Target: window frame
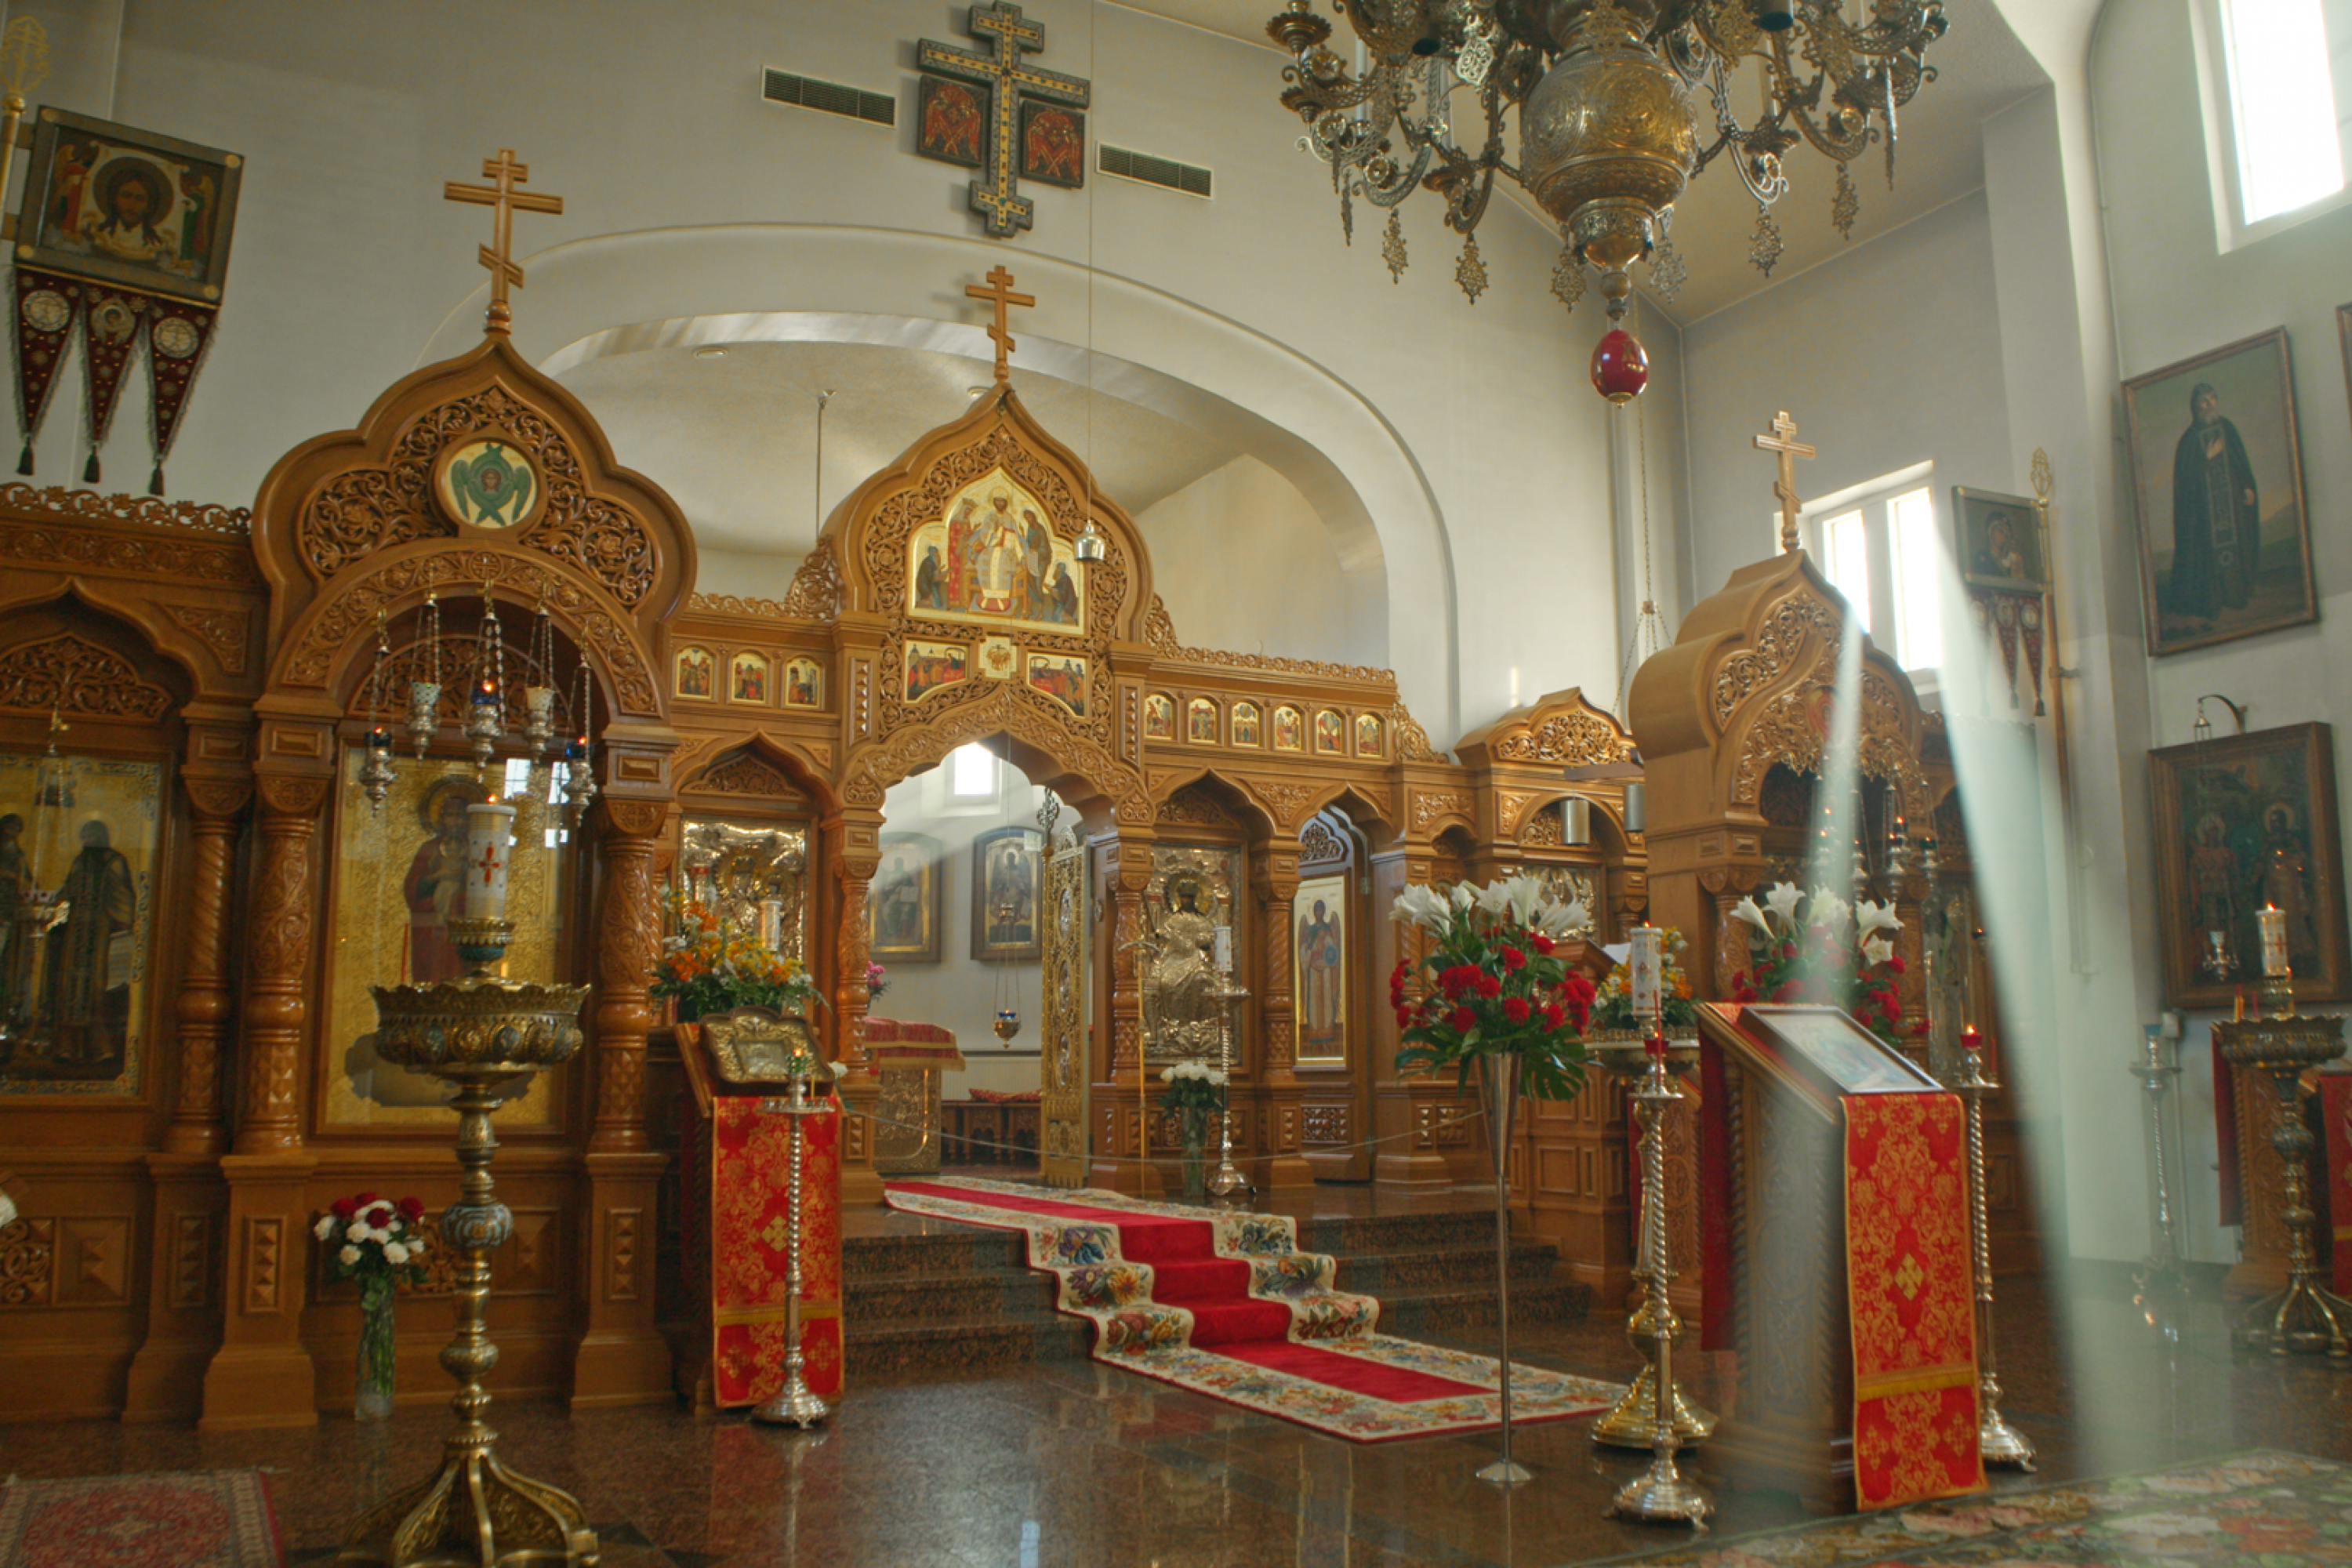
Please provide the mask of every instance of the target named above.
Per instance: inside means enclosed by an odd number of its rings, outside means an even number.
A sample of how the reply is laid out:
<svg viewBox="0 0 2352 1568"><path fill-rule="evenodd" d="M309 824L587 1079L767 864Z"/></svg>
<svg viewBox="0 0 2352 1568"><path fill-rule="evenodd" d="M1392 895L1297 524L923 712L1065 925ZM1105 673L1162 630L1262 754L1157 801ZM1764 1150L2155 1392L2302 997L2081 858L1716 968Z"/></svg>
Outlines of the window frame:
<svg viewBox="0 0 2352 1568"><path fill-rule="evenodd" d="M2214 211L2217 254L2227 254L2352 205L2352 92L2347 92L2338 63L2352 69L2352 0L2320 0L2336 99L2338 149L2345 183L2332 195L2250 223L2245 220L2237 130L2236 99L2229 64L2227 7L2233 0L2192 0L2190 10L2210 194Z"/></svg>
<svg viewBox="0 0 2352 1568"><path fill-rule="evenodd" d="M1952 552L1948 508L1936 493L1933 461L1918 463L1806 503L1799 512L1800 536L1821 573L1835 585L1827 535L1830 524L1853 514L1861 514L1869 583L1869 604L1856 606L1866 621L1873 645L1902 663L1916 689L1925 694L1938 689L1940 662L1912 667L1904 658L1910 639L1905 633L1906 611L1896 589L1894 502L1924 491L1933 517L1936 542L1948 560ZM1943 656L1949 658L1954 632L1942 614L1943 597L1939 580L1935 601L1938 606L1937 632ZM1771 534L1777 550L1780 515L1771 513Z"/></svg>

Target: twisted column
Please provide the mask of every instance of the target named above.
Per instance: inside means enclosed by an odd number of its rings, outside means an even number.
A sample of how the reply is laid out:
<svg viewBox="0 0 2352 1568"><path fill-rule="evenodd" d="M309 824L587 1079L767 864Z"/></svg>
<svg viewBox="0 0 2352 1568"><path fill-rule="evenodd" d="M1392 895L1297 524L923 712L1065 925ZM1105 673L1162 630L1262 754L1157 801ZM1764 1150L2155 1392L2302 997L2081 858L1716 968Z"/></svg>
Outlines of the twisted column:
<svg viewBox="0 0 2352 1568"><path fill-rule="evenodd" d="M205 1154L217 1152L223 1144L220 1062L235 1003L225 973L228 901L238 820L251 796L246 782L184 778L183 786L190 801L194 841L184 930L182 982L175 1005L180 1075L173 1122L165 1133L164 1149L173 1153Z"/></svg>

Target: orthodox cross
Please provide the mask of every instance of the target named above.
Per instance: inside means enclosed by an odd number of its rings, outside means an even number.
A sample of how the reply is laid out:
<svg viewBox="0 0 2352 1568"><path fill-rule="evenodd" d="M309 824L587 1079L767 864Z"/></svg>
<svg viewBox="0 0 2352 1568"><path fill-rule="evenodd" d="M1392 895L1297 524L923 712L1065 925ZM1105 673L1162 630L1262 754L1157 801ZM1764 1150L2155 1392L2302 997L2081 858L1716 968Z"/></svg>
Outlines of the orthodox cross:
<svg viewBox="0 0 2352 1568"><path fill-rule="evenodd" d="M1024 18L1020 5L997 1L971 5L967 26L976 39L987 40L984 50L961 50L927 38L919 42L918 69L976 84L990 95L990 134L982 177L970 184L970 206L984 216L987 235L1000 239L1033 226L1034 204L1017 192L1019 164L1015 154L1022 99L1027 98L1084 109L1091 104L1088 80L1027 65L1024 54L1043 51L1045 37L1042 24Z"/></svg>
<svg viewBox="0 0 2352 1568"><path fill-rule="evenodd" d="M1016 342L1007 329L1008 306L1034 307L1035 297L1009 291L1013 277L999 264L985 276L989 286L969 285L965 290L967 297L993 302L994 322L988 331L995 345L995 382L1002 386L1009 378L1008 358Z"/></svg>
<svg viewBox="0 0 2352 1568"><path fill-rule="evenodd" d="M482 855L476 867L481 872L485 888L492 886L503 866L499 854L499 847L493 842L486 842L482 847Z"/></svg>
<svg viewBox="0 0 2352 1568"><path fill-rule="evenodd" d="M1778 454L1779 468L1774 492L1781 507L1780 546L1783 552L1793 552L1800 548L1798 516L1801 503L1795 488L1794 459L1801 458L1811 459L1817 455L1815 447L1795 441L1797 425L1787 410L1778 411L1770 427L1771 435L1757 435L1752 438L1755 448Z"/></svg>
<svg viewBox="0 0 2352 1568"><path fill-rule="evenodd" d="M501 149L496 158L483 161L483 176L497 181L493 186L473 186L456 182L445 183L445 199L464 204L490 205L495 213L493 244L478 247L478 262L491 273L491 295L487 318L488 331L504 333L511 321L507 289L524 285L524 270L511 261L511 220L514 211L562 214L562 196L521 192L515 188L528 180L528 165L516 161L512 149Z"/></svg>

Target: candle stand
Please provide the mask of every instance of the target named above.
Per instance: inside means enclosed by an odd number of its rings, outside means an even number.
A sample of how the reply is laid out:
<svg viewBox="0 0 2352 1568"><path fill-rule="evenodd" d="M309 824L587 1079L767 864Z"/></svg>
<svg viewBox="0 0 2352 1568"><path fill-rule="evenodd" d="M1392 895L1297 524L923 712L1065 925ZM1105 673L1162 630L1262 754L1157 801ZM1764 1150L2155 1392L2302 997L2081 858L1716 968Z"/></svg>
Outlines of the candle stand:
<svg viewBox="0 0 2352 1568"><path fill-rule="evenodd" d="M2171 1191L2170 1157L2165 1134L2166 1101L2181 1072L2178 1064L2164 1062L2159 1037L2152 1027L2147 1030L2145 1051L2128 1070L2140 1081L2147 1111L2153 1183L2150 1251L2134 1273L2136 1300L2152 1326L2177 1332L2171 1306L2186 1293Z"/></svg>
<svg viewBox="0 0 2352 1568"><path fill-rule="evenodd" d="M1969 1204L1975 1281L1975 1308L1979 1368L1979 1452L1984 1462L2033 1470L2036 1450L2031 1440L2008 1423L1997 1407L2000 1394L1993 1340L1993 1278L1990 1260L1985 1174L1983 1110L1985 1099L1999 1090L2000 1084L1984 1077L1981 1038L1972 1027L1963 1031L1964 1074L1955 1087L1967 1101L1967 1142L1969 1168Z"/></svg>
<svg viewBox="0 0 2352 1568"><path fill-rule="evenodd" d="M1236 984L1229 969L1220 969L1207 995L1220 1005L1220 1069L1224 1075L1224 1108L1219 1114L1220 1142L1218 1169L1206 1186L1212 1199L1223 1205L1247 1200L1249 1183L1234 1163L1232 1134L1234 1012L1250 992Z"/></svg>
<svg viewBox="0 0 2352 1568"><path fill-rule="evenodd" d="M491 1255L511 1235L511 1214L496 1197L489 1168L497 1142L488 1117L521 1080L569 1059L583 1043L578 1016L586 986L518 983L493 973L514 931L504 919L476 915L448 921L453 943L474 969L459 981L373 988L379 1017L374 1047L381 1058L455 1085L461 1197L441 1215L440 1240L457 1253L457 1333L439 1359L460 1386L451 1404L458 1421L435 1474L371 1508L348 1530L336 1568L594 1568L599 1546L580 1502L563 1489L512 1473L494 1455L496 1434L482 1419L491 1400L481 1382L499 1359L486 1325Z"/></svg>
<svg viewBox="0 0 2352 1568"><path fill-rule="evenodd" d="M1642 1202L1634 1219L1636 1248L1632 1278L1641 1293L1627 1322L1628 1340L1643 1359L1643 1367L1612 1409L1593 1425L1592 1440L1605 1446L1647 1451L1654 1447L1658 1331L1663 1325L1670 1334L1679 1335L1685 1326L1664 1293L1649 1290L1651 1262L1649 1210L1663 1188L1654 1188L1649 1179L1646 1145L1650 1136L1645 1123ZM1612 1037L1593 1039L1591 1052L1638 1106L1637 1092L1649 1072L1648 1058L1638 1042ZM1678 1384L1674 1386L1671 1404L1676 1437L1683 1447L1704 1442L1713 1435L1718 1418ZM1669 1042L1667 1071L1679 1078L1697 1063L1697 1041L1692 1039Z"/></svg>
<svg viewBox="0 0 2352 1568"><path fill-rule="evenodd" d="M1648 1068L1640 1088L1632 1096L1643 1131L1644 1193L1643 1250L1647 1261L1649 1309L1655 1338L1657 1386L1674 1390L1673 1349L1681 1327L1666 1299L1674 1275L1664 1194L1664 1123L1668 1108L1682 1099L1669 1076L1665 1040L1659 1035L1651 1041ZM1681 1446L1672 1400L1652 1402L1651 1467L1615 1495L1610 1512L1639 1522L1687 1523L1703 1530L1713 1507L1698 1487L1680 1476L1674 1456Z"/></svg>
<svg viewBox="0 0 2352 1568"><path fill-rule="evenodd" d="M832 1106L808 1098L809 1079L797 1056L788 1079L787 1095L765 1099L759 1107L761 1113L791 1117L787 1211L788 1267L785 1328L785 1383L779 1392L751 1412L754 1421L804 1429L814 1427L827 1418L830 1407L806 1384L802 1324L802 1217L806 1118L828 1113Z"/></svg>
<svg viewBox="0 0 2352 1568"><path fill-rule="evenodd" d="M2291 980L2266 929L2264 944L2273 973L2265 980L2263 1001L2273 1016L2214 1023L2213 1036L2226 1061L2269 1074L2284 1110L2270 1141L2283 1165L2284 1205L2280 1216L2289 1239L2288 1283L2283 1291L2252 1306L2239 1333L2242 1344L2283 1356L2291 1351L2343 1359L2352 1354L2352 1305L2320 1284L2311 1232L2315 1218L2305 1171L2315 1142L2300 1108L2303 1073L2345 1054L2342 1017L2298 1016L2293 1010Z"/></svg>

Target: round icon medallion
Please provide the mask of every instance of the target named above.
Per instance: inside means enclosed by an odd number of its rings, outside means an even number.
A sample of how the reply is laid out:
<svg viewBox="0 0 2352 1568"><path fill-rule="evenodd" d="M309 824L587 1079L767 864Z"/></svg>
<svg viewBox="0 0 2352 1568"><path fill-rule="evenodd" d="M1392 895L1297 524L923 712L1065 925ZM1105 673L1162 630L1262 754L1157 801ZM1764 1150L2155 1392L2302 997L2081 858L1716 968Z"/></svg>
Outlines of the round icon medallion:
<svg viewBox="0 0 2352 1568"><path fill-rule="evenodd" d="M61 294L50 289L36 289L26 296L21 306L25 321L37 330L46 332L59 331L70 321L71 311L68 303Z"/></svg>
<svg viewBox="0 0 2352 1568"><path fill-rule="evenodd" d="M503 436L483 436L464 441L446 454L438 468L436 487L444 508L459 522L481 528L501 530L517 527L530 515L541 487L528 456Z"/></svg>
<svg viewBox="0 0 2352 1568"><path fill-rule="evenodd" d="M152 330L152 339L154 351L173 360L184 360L192 356L201 345L201 336L194 325L183 317L165 317L156 322Z"/></svg>

